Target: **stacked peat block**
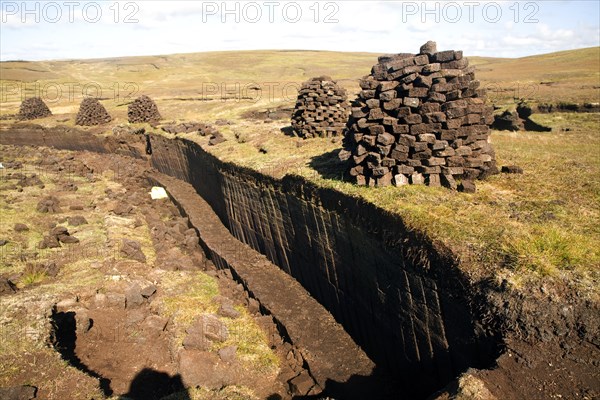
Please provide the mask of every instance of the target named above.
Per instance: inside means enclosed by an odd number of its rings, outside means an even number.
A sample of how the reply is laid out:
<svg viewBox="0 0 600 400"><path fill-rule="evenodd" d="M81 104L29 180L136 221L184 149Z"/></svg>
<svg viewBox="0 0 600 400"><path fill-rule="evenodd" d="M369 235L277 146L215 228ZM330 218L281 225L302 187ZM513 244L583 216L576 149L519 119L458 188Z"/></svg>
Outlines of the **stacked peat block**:
<svg viewBox="0 0 600 400"><path fill-rule="evenodd" d="M112 119L102 104L95 98L87 97L89 98L84 98L80 105L80 108L75 121L76 125L87 126L99 125L110 122Z"/></svg>
<svg viewBox="0 0 600 400"><path fill-rule="evenodd" d="M494 151L488 142L489 126L493 121L493 107L485 105L485 91L475 79L474 68L469 66L461 51L447 51L437 52L435 42L428 42L418 55L400 54L380 57L369 76L362 79L360 83L362 90L353 105L345 140L351 165L349 171L359 185L379 186L413 184L443 185L454 189L458 188L457 179L463 182L460 188L467 190L474 187L472 181L497 172Z"/></svg>
<svg viewBox="0 0 600 400"><path fill-rule="evenodd" d="M328 76L322 76L313 78L302 84L298 96L295 108L292 117L292 126L294 130L299 136L304 138L321 137L330 137L342 135L348 119L348 107L346 91Z"/></svg>
<svg viewBox="0 0 600 400"><path fill-rule="evenodd" d="M24 100L21 104L19 112L16 117L21 120L31 120L46 117L52 115L51 111L49 109L42 99L38 97L32 97Z"/></svg>
<svg viewBox="0 0 600 400"><path fill-rule="evenodd" d="M146 95L142 95L129 105L128 110L128 121L131 123L144 123L142 122L157 123L162 118L154 101L147 96Z"/></svg>

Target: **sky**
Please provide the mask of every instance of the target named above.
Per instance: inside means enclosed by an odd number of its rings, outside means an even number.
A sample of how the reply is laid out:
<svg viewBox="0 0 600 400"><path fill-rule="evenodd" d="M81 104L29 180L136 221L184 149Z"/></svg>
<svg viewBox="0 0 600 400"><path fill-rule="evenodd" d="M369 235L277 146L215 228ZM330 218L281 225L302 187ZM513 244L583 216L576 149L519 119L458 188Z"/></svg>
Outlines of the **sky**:
<svg viewBox="0 0 600 400"><path fill-rule="evenodd" d="M460 49L470 56L517 57L600 45L600 2L595 0L575 1L350 1L197 1L12 1L0 0L0 60L49 60L151 55L230 50L289 49L348 51L386 53L416 53L421 45L430 39L436 41L439 49Z"/></svg>

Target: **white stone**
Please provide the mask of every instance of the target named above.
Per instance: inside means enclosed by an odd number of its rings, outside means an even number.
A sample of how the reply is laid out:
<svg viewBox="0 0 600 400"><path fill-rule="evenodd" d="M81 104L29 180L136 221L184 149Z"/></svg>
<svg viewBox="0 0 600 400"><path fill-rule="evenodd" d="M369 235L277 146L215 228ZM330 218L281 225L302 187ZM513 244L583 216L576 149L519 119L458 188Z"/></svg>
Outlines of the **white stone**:
<svg viewBox="0 0 600 400"><path fill-rule="evenodd" d="M162 199L168 198L168 195L166 191L163 187L159 187L155 186L151 189L150 195L153 200Z"/></svg>

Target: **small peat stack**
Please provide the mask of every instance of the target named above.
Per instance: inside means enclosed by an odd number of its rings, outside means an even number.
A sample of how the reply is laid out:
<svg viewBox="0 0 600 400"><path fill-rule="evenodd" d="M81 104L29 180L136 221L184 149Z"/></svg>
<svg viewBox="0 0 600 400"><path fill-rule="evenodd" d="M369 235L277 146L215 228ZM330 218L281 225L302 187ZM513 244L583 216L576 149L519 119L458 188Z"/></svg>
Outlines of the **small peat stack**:
<svg viewBox="0 0 600 400"><path fill-rule="evenodd" d="M292 117L292 126L297 135L304 138L321 137L330 137L342 135L348 119L348 110L347 95L345 89L338 86L336 81L327 76L320 76L303 83L299 92L295 108Z"/></svg>
<svg viewBox="0 0 600 400"><path fill-rule="evenodd" d="M144 123L142 122L157 123L162 118L154 101L147 96L146 95L142 95L129 105L128 110L128 121L131 123Z"/></svg>
<svg viewBox="0 0 600 400"><path fill-rule="evenodd" d="M491 129L513 131L526 131L547 132L551 131L551 128L538 124L530 119L530 117L533 113L532 107L522 102L517 105L516 111L505 110L502 114L494 116L494 121L491 127Z"/></svg>
<svg viewBox="0 0 600 400"><path fill-rule="evenodd" d="M80 108L75 121L76 125L87 126L99 125L110 122L112 119L106 110L104 106L100 103L98 99L89 97L88 98L84 98L80 105Z"/></svg>
<svg viewBox="0 0 600 400"><path fill-rule="evenodd" d="M362 79L360 83L362 90L353 105L345 140L346 152L341 153L350 158L349 172L359 185L379 186L413 184L443 185L453 189L474 190L473 179L481 179L497 171L494 152L488 141L489 126L493 121L493 107L486 105L486 93L475 78L474 68L469 66L461 51L447 51L437 52L435 42L429 42L421 48L420 54L399 54L379 57L370 75ZM464 182L459 187L457 180Z"/></svg>
<svg viewBox="0 0 600 400"><path fill-rule="evenodd" d="M52 115L50 110L41 98L37 97L33 97L24 100L21 104L19 112L17 115L17 119L22 120L31 120L46 117Z"/></svg>

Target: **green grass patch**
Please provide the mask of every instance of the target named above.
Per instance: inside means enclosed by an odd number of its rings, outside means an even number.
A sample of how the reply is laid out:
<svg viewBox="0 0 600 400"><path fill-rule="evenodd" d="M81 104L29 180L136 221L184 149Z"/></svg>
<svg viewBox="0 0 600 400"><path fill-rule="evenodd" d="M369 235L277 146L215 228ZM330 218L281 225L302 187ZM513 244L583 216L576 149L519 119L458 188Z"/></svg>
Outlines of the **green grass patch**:
<svg viewBox="0 0 600 400"><path fill-rule="evenodd" d="M229 336L228 340L215 346L218 349L232 345L237 346L237 354L239 359L246 367L249 370L257 371L262 374L269 375L277 373L279 365L279 360L268 345L268 339L265 333L255 322L244 307L239 306L235 309L240 313L240 317L234 319L224 318L222 319L229 331Z"/></svg>
<svg viewBox="0 0 600 400"><path fill-rule="evenodd" d="M192 274L180 274L176 272L167 272L162 279L162 287L165 293L161 300L167 313L172 315L176 323L188 327L198 315L205 313L216 313L219 305L211 300L219 294L219 289L217 279L202 272L195 272Z"/></svg>
<svg viewBox="0 0 600 400"><path fill-rule="evenodd" d="M537 226L526 232L519 237L513 238L509 243L505 243L508 253L512 254L515 261L514 269L523 268L534 271L543 276L558 276L560 271L571 271L582 267L590 260L598 260L598 254L593 249L593 245L587 237L569 232L563 232L555 227Z"/></svg>
<svg viewBox="0 0 600 400"><path fill-rule="evenodd" d="M21 287L25 287L39 283L40 283L45 280L47 276L44 271L29 271L31 272L26 272L21 276L20 281L20 285Z"/></svg>

